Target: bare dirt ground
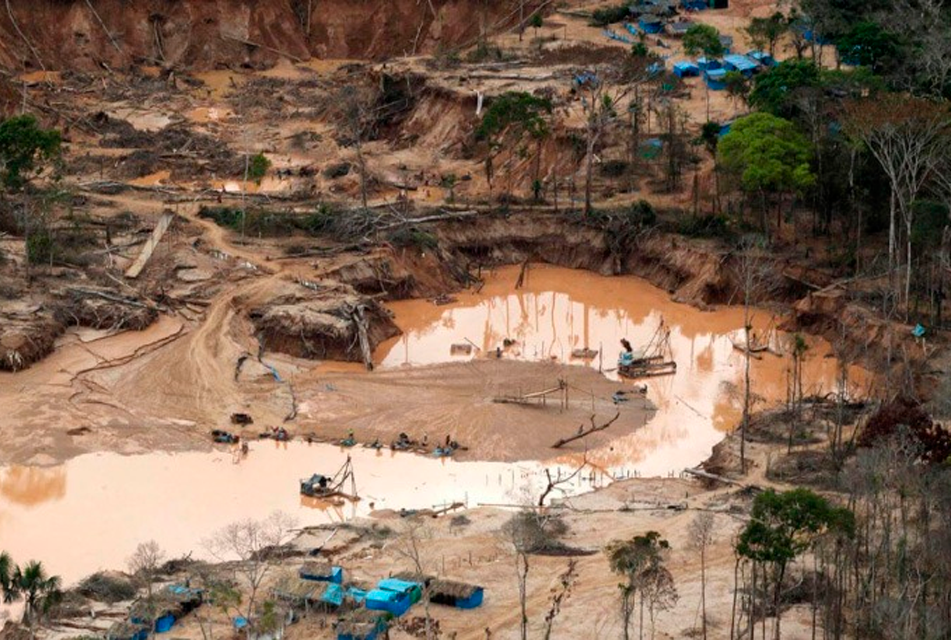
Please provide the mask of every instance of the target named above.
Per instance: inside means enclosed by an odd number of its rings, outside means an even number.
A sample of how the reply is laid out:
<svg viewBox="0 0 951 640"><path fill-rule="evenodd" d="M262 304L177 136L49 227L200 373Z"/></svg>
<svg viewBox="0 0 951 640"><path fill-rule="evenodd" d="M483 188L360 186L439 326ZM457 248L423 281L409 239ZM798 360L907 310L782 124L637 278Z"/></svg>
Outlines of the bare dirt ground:
<svg viewBox="0 0 951 640"><path fill-rule="evenodd" d="M227 426L230 413L249 412L256 419L246 436L295 416L290 431L337 439L353 428L361 440L390 440L403 431L440 440L447 432L469 448L466 457L500 460L547 457L549 444L587 422L591 411L577 405L566 412L491 402L500 392L550 387L566 370L553 364L488 361L365 374L346 367L315 368L312 360L265 351L260 361L256 311L282 306L288 295L304 316L328 303L380 305L396 282L413 282L404 295L432 296L456 286L430 251L401 252L390 247L345 247L303 234L279 239L237 233L198 216L200 205L312 213L322 204L350 204L360 195L354 150L340 134L329 108L340 87L358 81L374 86L390 75L398 84L419 82L412 101L366 145L371 206L405 215L446 206L451 195L458 209L492 202L481 157L469 147L478 97L518 89L554 95L563 126L542 151L541 173L545 181L580 179L581 160L573 149L585 123L581 100L569 94L577 44L595 56L623 55L627 47L611 41L581 17L553 14L538 33L499 35L503 60L457 65L418 57L372 62L350 58L392 54L384 40L348 40L352 20L330 36L292 37L294 58L319 50L340 59L284 60L268 71L250 71L276 62L273 44L289 40L256 24L237 29L263 47L231 42L222 49L232 68L199 71L162 64L157 55L214 66L199 46L208 36L189 30L166 51L154 51L152 33L136 34L145 66L99 73L115 47L100 35L95 56L82 47L82 71L23 73L17 63L30 55L14 36L0 41L0 60L12 69L0 81L0 108L15 109L25 85L27 106L66 134L67 184L75 197L70 211L99 229L79 250L92 265L37 267L27 281L23 239L0 234L2 292L0 342L5 352L34 347L35 364L16 373L0 372L0 464L50 465L83 452L173 450L209 447L208 429ZM558 510L570 528L564 542L593 553L578 559L579 580L555 624L554 638L618 638L617 585L601 550L609 541L656 529L672 543L672 567L681 597L676 607L659 618L657 638L690 638L698 625L699 557L687 548L686 527L699 509L716 512L716 542L710 553L708 600L713 638L728 637L733 565L732 537L742 524L749 497L733 490L705 491L698 483L677 479L620 481L605 490L574 499ZM512 511L479 509L466 514L473 523L453 526L451 518L427 520L426 566L433 572L486 586L486 607L473 613L437 609L446 637L481 639L517 637L517 593L511 549L498 532ZM110 323L95 327L51 313L60 295L78 284L121 293L156 309L156 322L138 332ZM358 578L371 580L408 567L393 542L406 525L389 513L371 522L393 528L388 538L341 535L326 550ZM622 190L600 178L595 181L596 200L607 207L646 197L659 206L688 206L691 192L653 193L659 166L649 165L632 189ZM528 599L532 635L538 635L565 558L532 557ZM742 111L722 93L707 95L700 80L690 80L679 101L692 132L710 117L727 121ZM771 12L776 3L756 0L693 16L735 37L742 52L744 20ZM476 21L442 27L428 19L398 26L401 53L416 34L427 52L471 32ZM179 216L140 280L117 283L166 209ZM516 155L501 159L508 188L522 195L529 193L534 163ZM613 415L609 397L616 386L587 369L566 374L598 392L598 418ZM589 439L595 447L639 427L651 407L627 406L612 432ZM260 151L272 161L272 172L259 184L243 179L245 157ZM311 618L289 631L287 637L331 637L326 618ZM765 486L769 447L755 445L752 481ZM786 614L785 638L806 638L805 612ZM678 43L667 37L651 48L674 61L682 55ZM686 263L719 257L671 247ZM193 619L176 628L175 637L201 637ZM604 149L603 159L627 157L621 141ZM118 231L102 229L129 212L135 221ZM100 29L92 16L82 14L83 34ZM311 547L330 533L322 530L299 541ZM77 52L74 44L46 60L63 60ZM293 242L309 257L286 259ZM173 20L156 28L170 37L177 26ZM881 342L885 331L870 333L867 342ZM448 175L458 178L452 191L445 186ZM326 171L346 162L347 173ZM674 277L657 279L675 290ZM31 7L15 2L20 17Z"/></svg>

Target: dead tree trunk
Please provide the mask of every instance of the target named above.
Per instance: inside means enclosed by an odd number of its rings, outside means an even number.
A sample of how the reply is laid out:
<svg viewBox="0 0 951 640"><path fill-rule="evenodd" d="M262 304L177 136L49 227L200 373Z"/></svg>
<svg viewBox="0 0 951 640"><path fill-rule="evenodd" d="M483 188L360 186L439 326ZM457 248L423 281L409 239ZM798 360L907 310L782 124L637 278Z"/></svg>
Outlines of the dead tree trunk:
<svg viewBox="0 0 951 640"><path fill-rule="evenodd" d="M374 367L372 357L368 335L368 322L366 316L366 307L363 305L357 305L351 313L351 317L357 332L360 347L364 362L368 371L372 371Z"/></svg>
<svg viewBox="0 0 951 640"><path fill-rule="evenodd" d="M588 429L580 428L578 433L570 437L561 439L552 445L552 448L559 448L566 444L583 438L597 432L605 430L619 418L620 412L618 411L615 416L605 423L599 426L594 424L594 416L591 417L591 427Z"/></svg>

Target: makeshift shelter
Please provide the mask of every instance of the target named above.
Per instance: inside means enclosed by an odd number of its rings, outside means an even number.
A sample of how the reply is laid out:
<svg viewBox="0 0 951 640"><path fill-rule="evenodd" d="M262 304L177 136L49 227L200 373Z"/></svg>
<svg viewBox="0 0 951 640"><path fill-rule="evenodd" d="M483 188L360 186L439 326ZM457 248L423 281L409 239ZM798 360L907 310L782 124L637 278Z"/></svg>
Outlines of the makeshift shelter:
<svg viewBox="0 0 951 640"><path fill-rule="evenodd" d="M647 160L651 160L656 158L663 152L663 141L659 138L650 138L640 143L638 151L640 157Z"/></svg>
<svg viewBox="0 0 951 640"><path fill-rule="evenodd" d="M732 36L720 34L718 39L723 47L725 53L730 53L733 45L734 41Z"/></svg>
<svg viewBox="0 0 951 640"><path fill-rule="evenodd" d="M729 54L724 56L724 68L728 71L738 72L749 78L758 68L758 64L752 60L744 56L737 54Z"/></svg>
<svg viewBox="0 0 951 640"><path fill-rule="evenodd" d="M384 611L391 614L396 617L404 615L409 609L412 604L408 595L380 589L375 589L366 594L365 603L367 610Z"/></svg>
<svg viewBox="0 0 951 640"><path fill-rule="evenodd" d="M173 584L168 586L164 597L181 607L181 615L184 616L198 608L203 602L203 590L190 588L183 585L177 585Z"/></svg>
<svg viewBox="0 0 951 640"><path fill-rule="evenodd" d="M118 621L111 626L106 633L106 640L147 640L149 633L149 626L128 621Z"/></svg>
<svg viewBox="0 0 951 640"><path fill-rule="evenodd" d="M155 596L151 602L141 599L134 602L130 608L129 616L132 623L147 626L151 625L156 633L165 633L171 630L177 619L183 615L183 607L180 603L164 594Z"/></svg>
<svg viewBox="0 0 951 640"><path fill-rule="evenodd" d="M333 566L328 563L314 562L307 562L299 569L299 575L301 579L314 581L331 582L339 585L343 583L343 568L338 566Z"/></svg>
<svg viewBox="0 0 951 640"><path fill-rule="evenodd" d="M344 599L344 590L339 584L328 582L321 582L291 578L281 582L272 589L273 596L278 600L298 609L328 611L337 609L343 605Z"/></svg>
<svg viewBox="0 0 951 640"><path fill-rule="evenodd" d="M693 25L693 23L689 21L678 21L667 24L667 30L670 35L677 37L683 37Z"/></svg>
<svg viewBox="0 0 951 640"><path fill-rule="evenodd" d="M722 68L722 64L720 60L713 58L709 58L702 56L697 59L697 65L701 71L713 70Z"/></svg>
<svg viewBox="0 0 951 640"><path fill-rule="evenodd" d="M710 5L710 0L681 0L681 6L684 10L691 11L699 11L707 9Z"/></svg>
<svg viewBox="0 0 951 640"><path fill-rule="evenodd" d="M692 62L686 61L678 62L673 65L673 72L678 78L695 77L699 77L700 73L700 69L698 65Z"/></svg>
<svg viewBox="0 0 951 640"><path fill-rule="evenodd" d="M764 67L772 67L777 65L776 61L770 54L760 51L754 50L749 52L745 55L750 59Z"/></svg>
<svg viewBox="0 0 951 640"><path fill-rule="evenodd" d="M645 15L640 18L638 22L640 29L649 34L659 34L663 29L663 21L658 17L649 15Z"/></svg>
<svg viewBox="0 0 951 640"><path fill-rule="evenodd" d="M395 578L389 578L381 580L376 587L382 590L393 591L408 596L412 604L419 602L422 597L422 588L421 584L414 582L402 580Z"/></svg>
<svg viewBox="0 0 951 640"><path fill-rule="evenodd" d="M725 77L727 72L725 69L712 69L704 72L704 80L707 87L711 90L719 91L726 89Z"/></svg>
<svg viewBox="0 0 951 640"><path fill-rule="evenodd" d="M356 622L346 621L338 625L336 632L336 636L337 640L376 640L380 632L379 625L369 622Z"/></svg>
<svg viewBox="0 0 951 640"><path fill-rule="evenodd" d="M377 612L362 609L351 613L348 617L337 622L335 626L337 640L374 640L387 629L387 623L384 617Z"/></svg>
<svg viewBox="0 0 951 640"><path fill-rule="evenodd" d="M439 604L464 609L473 609L483 605L484 591L483 587L466 583L437 579L430 584L430 601L435 604Z"/></svg>
<svg viewBox="0 0 951 640"><path fill-rule="evenodd" d="M628 22L624 24L624 25L628 32L635 36L640 36L641 34L636 25L632 23Z"/></svg>

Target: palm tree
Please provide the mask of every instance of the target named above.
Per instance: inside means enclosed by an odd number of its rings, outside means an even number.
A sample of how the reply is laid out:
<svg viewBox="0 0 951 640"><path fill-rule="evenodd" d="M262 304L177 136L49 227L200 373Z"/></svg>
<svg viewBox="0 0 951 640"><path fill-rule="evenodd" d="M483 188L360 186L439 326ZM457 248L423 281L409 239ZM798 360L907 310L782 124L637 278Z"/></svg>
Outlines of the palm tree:
<svg viewBox="0 0 951 640"><path fill-rule="evenodd" d="M41 562L33 560L29 562L23 567L15 566L10 582L11 586L9 591L14 599L18 596L23 598L25 606L23 620L28 623L32 631L37 615L46 613L61 597L61 579L57 576L48 576Z"/></svg>
<svg viewBox="0 0 951 640"><path fill-rule="evenodd" d="M14 566L10 555L6 552L0 552L0 601L8 604L12 602L15 597L11 590L11 582Z"/></svg>

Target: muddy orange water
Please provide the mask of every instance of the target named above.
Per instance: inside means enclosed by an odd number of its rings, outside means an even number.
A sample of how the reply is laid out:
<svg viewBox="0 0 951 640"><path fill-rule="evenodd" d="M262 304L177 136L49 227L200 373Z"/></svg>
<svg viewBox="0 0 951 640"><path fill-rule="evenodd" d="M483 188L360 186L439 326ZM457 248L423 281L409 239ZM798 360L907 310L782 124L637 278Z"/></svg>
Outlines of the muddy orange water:
<svg viewBox="0 0 951 640"><path fill-rule="evenodd" d="M517 502L528 484L537 492L542 481L539 463L460 462L361 448L346 450L330 445L263 442L253 443L248 457L224 449L211 453L156 454L132 456L105 453L80 456L63 465L49 468L10 467L0 470L0 546L19 560L38 558L69 582L101 568L122 568L138 542L155 538L171 555L193 551L196 557L205 556L202 540L226 523L249 517L263 517L277 509L293 514L300 525L338 522L376 510L432 508L456 502L469 504ZM334 506L298 496L298 480L318 471L333 474L350 454L353 459L361 501ZM574 495L606 481L602 473L593 472L573 480L566 490Z"/></svg>
<svg viewBox="0 0 951 640"><path fill-rule="evenodd" d="M196 557L203 556L202 540L229 522L246 517L263 517L277 508L294 514L301 525L339 521L381 509L430 508L453 502L474 504L523 502L526 489L539 493L545 467L570 470L571 455L547 462L461 462L358 448L348 451L329 445L257 442L246 459L224 448L213 452L167 453L127 456L103 453L79 456L62 465L44 468L15 466L0 468L0 546L19 560L42 559L51 570L71 582L99 568L121 568L138 542L154 538L172 555L193 551ZM738 389L742 388L743 357L730 340L742 325L742 309L727 308L707 313L671 302L665 293L634 277L605 278L586 272L533 265L523 288L513 294L518 268L503 268L490 275L481 293L459 293L455 303L441 307L424 300L391 304L404 335L380 346L375 357L384 370L486 356L509 339L515 343L502 350L505 358L554 359L570 366L600 367L611 378L622 336L641 349L663 319L671 329L671 345L678 368L676 375L647 380L648 397L659 409L644 427L588 454L596 467L565 488L568 495L584 492L617 476L670 474L700 462L739 416ZM301 501L297 481L315 472L334 473L350 453L354 459L360 503L337 506ZM753 390L768 403L784 400L788 359L765 353L753 363ZM811 338L804 372L809 393L835 390L836 366L826 343ZM470 356L451 356L450 345L470 342L479 348ZM586 347L602 353L587 361L571 357L572 350ZM770 314L757 312L753 323L764 335L770 324ZM857 368L850 373L855 392L865 384L865 376ZM778 334L773 339L779 349L787 337ZM619 390L636 383L617 380Z"/></svg>
<svg viewBox="0 0 951 640"><path fill-rule="evenodd" d="M672 302L665 292L636 277L604 277L597 274L542 265L529 267L523 288L513 293L520 267L504 267L490 275L480 293L459 293L455 303L439 307L426 300L403 301L390 304L403 335L381 345L375 356L383 367L409 366L493 356L499 347L503 358L546 359L601 369L607 376L619 382L619 389L646 383L649 398L659 409L642 429L588 455L604 467L632 469L643 475L666 475L703 461L725 431L733 428L740 419L744 356L733 344L742 344L743 308L729 306L711 312ZM648 345L662 321L670 328L670 344L677 370L675 375L631 382L618 380L616 364L622 337L629 340L636 351ZM791 358L764 352L752 360L751 386L759 408L785 401ZM807 336L808 349L804 365L804 392L822 394L837 390L837 365L827 341ZM775 331L771 313L757 309L752 315L753 332L769 338L775 353L786 353L790 335ZM861 368L850 367L848 393L863 394L869 380ZM451 344L469 344L475 347L470 355L451 355ZM598 356L586 360L572 357L572 351L585 348L598 351ZM515 342L506 348L505 339Z"/></svg>

